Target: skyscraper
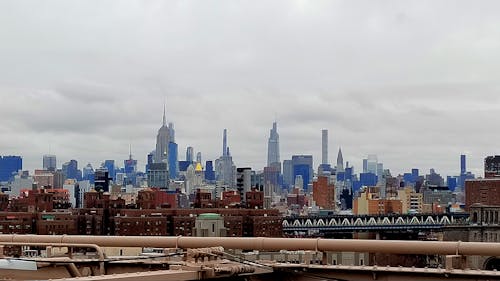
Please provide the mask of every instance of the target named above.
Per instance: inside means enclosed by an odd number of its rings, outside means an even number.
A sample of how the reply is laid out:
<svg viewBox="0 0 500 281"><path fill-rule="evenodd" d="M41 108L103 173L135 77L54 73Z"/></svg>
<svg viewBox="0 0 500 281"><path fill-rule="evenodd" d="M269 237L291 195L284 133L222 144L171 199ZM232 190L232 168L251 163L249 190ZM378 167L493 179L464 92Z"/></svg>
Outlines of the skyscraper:
<svg viewBox="0 0 500 281"><path fill-rule="evenodd" d="M279 147L279 135L277 131L277 123L273 121L273 127L270 131L270 135L268 141L268 156L267 165L268 167L273 166L278 166L278 164L281 171Z"/></svg>
<svg viewBox="0 0 500 281"><path fill-rule="evenodd" d="M171 139L169 134L172 129L173 131L173 125L171 129L167 126L166 120L165 105L164 107L163 117L163 121L162 125L158 131L156 145L155 155L154 162L157 163L168 162L168 146L170 139Z"/></svg>
<svg viewBox="0 0 500 281"><path fill-rule="evenodd" d="M43 158L43 169L46 170L51 171L55 171L57 167L56 162L56 155L44 155Z"/></svg>
<svg viewBox="0 0 500 281"><path fill-rule="evenodd" d="M174 124L171 122L168 123L169 135L169 142L175 143L175 133Z"/></svg>
<svg viewBox="0 0 500 281"><path fill-rule="evenodd" d="M227 149L228 149L227 144L227 129L224 129L223 132L223 141L222 156L226 156L228 154Z"/></svg>
<svg viewBox="0 0 500 281"><path fill-rule="evenodd" d="M462 175L466 173L466 155L461 155L460 160L460 175Z"/></svg>
<svg viewBox="0 0 500 281"><path fill-rule="evenodd" d="M14 174L21 170L22 170L22 160L21 156L0 156L0 181L7 181L11 180L14 176Z"/></svg>
<svg viewBox="0 0 500 281"><path fill-rule="evenodd" d="M323 129L322 132L322 164L328 164L328 131L327 129Z"/></svg>
<svg viewBox="0 0 500 281"><path fill-rule="evenodd" d="M308 191L308 185L311 181L312 183L313 175L313 169L312 167L313 163L313 159L312 155L293 155L292 157L292 161L293 179L296 179L298 175L300 175L303 181L302 180L303 185L303 189L304 191Z"/></svg>
<svg viewBox="0 0 500 281"><path fill-rule="evenodd" d="M104 165L105 168L107 168L109 177L113 180L115 179L115 173L116 175L115 166L115 161L113 160L105 160Z"/></svg>
<svg viewBox="0 0 500 281"><path fill-rule="evenodd" d="M339 149L337 159L337 168L336 166L337 173L339 172L343 172L344 170L344 164L342 152L340 147Z"/></svg>
<svg viewBox="0 0 500 281"><path fill-rule="evenodd" d="M81 173L78 169L78 162L74 159L67 162L62 165L62 172L66 180L67 179L72 179L81 180Z"/></svg>
<svg viewBox="0 0 500 281"><path fill-rule="evenodd" d="M178 159L178 145L174 142L169 142L168 165L169 177L173 179L176 179L178 175L179 170Z"/></svg>
<svg viewBox="0 0 500 281"><path fill-rule="evenodd" d="M186 161L191 162L191 164L194 160L194 148L190 146L188 148L187 146L186 153Z"/></svg>
<svg viewBox="0 0 500 281"><path fill-rule="evenodd" d="M233 163L231 153L230 155L229 148L227 145L227 129L224 129L223 134L223 155L216 160L215 163L216 173L216 177L217 181L219 181L224 185L231 187L235 186L236 178L236 168Z"/></svg>

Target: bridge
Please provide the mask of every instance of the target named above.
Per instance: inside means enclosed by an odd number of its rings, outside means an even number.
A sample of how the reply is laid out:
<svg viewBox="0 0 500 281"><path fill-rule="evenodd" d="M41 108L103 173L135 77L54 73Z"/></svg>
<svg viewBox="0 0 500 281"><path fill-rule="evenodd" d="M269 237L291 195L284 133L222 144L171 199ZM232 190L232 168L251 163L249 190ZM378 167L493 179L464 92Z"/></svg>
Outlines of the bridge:
<svg viewBox="0 0 500 281"><path fill-rule="evenodd" d="M432 229L437 230L441 229L446 226L467 225L469 220L469 215L464 213L458 213L456 214L425 214L403 215L340 215L318 216L291 216L284 219L282 224L284 233L303 232L313 230L321 232L326 231L347 231L351 232L362 231L409 230L428 230Z"/></svg>
<svg viewBox="0 0 500 281"><path fill-rule="evenodd" d="M270 238L190 237L99 236L39 235L0 235L0 278L20 280L144 280L194 280L228 278L232 280L243 278L251 280L314 280L320 279L335 280L453 280L489 280L500 279L500 272L495 270L472 269L468 267L467 258L471 256L500 256L500 243L377 240ZM352 265L330 264L325 257L327 252L362 252L407 255L440 255L444 257L443 265L435 268L390 266L382 264ZM284 251L299 252L304 256L300 261L272 260L248 261L234 251L236 249L258 251ZM106 254L105 248L113 248L128 249L136 247L143 248L161 249L161 251L147 255L127 255L113 256ZM37 249L45 251L43 256L24 256L8 257L7 252L10 247L21 247L25 250L33 251Z"/></svg>

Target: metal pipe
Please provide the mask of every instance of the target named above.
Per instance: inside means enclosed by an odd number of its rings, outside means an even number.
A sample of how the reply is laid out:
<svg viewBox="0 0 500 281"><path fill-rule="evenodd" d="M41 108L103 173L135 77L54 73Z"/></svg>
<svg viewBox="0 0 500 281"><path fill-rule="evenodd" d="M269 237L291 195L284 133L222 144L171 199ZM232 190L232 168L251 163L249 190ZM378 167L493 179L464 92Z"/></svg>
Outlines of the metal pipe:
<svg viewBox="0 0 500 281"><path fill-rule="evenodd" d="M27 239L15 239L23 241L18 241L6 242L2 239L0 239L0 245L5 246L36 246L43 247L41 246L49 247L47 246L53 247L57 247L80 248L91 248L95 249L98 256L99 266L99 271L101 275L105 275L104 261L105 257L102 249L99 245L86 243L73 243L51 242L39 242L41 240L47 240L45 239L40 239L36 242L31 242L35 240L31 237ZM24 236L22 235L11 235L14 236ZM36 235L30 235L32 236L39 237ZM8 235L1 235L2 237ZM42 236L44 235L39 235Z"/></svg>
<svg viewBox="0 0 500 281"><path fill-rule="evenodd" d="M500 256L500 243L436 241L412 241L390 240L328 239L273 238L251 237L184 237L180 236L176 237L121 236L101 236L37 235L0 235L0 245L4 242L19 242L62 243L76 244L83 243L92 243L104 247L124 247L199 248L221 246L226 249L263 250L273 251L286 250L339 251L403 254L429 254L452 255L469 255Z"/></svg>

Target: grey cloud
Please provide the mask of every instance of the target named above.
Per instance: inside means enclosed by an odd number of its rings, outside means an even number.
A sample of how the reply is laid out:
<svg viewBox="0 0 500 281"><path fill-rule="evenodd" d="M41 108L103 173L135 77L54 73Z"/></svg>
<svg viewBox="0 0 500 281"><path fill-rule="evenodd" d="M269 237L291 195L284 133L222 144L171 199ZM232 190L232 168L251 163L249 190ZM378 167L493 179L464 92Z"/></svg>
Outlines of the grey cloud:
<svg viewBox="0 0 500 281"><path fill-rule="evenodd" d="M498 110L500 84L496 81L499 73L498 1L471 2L423 1L404 3L397 1L278 1L266 2L244 1L122 1L118 2L86 1L7 1L0 2L0 109L2 134L0 154L23 154L27 168L39 167L41 155L45 153L50 141L61 160L74 158L98 165L104 158L126 159L130 142L141 166L153 147L165 100L167 105L167 119L175 123L181 158L187 145L203 152L204 160L219 157L222 128L229 128L231 149L238 165L250 165L259 170L265 164L266 142L271 124L277 117L283 159L295 153L310 153L319 160L320 129L330 129L331 161L338 146L343 146L345 158L359 167L361 157L376 152L387 166L397 172L419 165L426 169L433 166L444 173L456 173L459 153L470 153L472 169L481 169L480 159L487 153L495 153L495 139L486 121Z"/></svg>

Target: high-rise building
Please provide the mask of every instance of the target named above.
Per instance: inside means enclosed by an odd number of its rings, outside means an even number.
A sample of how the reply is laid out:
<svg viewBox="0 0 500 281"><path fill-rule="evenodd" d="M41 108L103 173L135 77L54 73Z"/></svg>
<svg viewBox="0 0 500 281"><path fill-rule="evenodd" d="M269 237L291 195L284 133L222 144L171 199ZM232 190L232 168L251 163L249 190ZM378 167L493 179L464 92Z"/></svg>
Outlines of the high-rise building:
<svg viewBox="0 0 500 281"><path fill-rule="evenodd" d="M174 124L171 122L168 123L169 135L169 142L175 143L175 133Z"/></svg>
<svg viewBox="0 0 500 281"><path fill-rule="evenodd" d="M168 165L169 177L173 179L177 179L179 171L178 158L178 147L177 143L173 142L169 142L169 147L168 152L169 150L168 159Z"/></svg>
<svg viewBox="0 0 500 281"><path fill-rule="evenodd" d="M227 154L228 147L227 146L227 129L224 129L223 132L223 141L222 156L226 156Z"/></svg>
<svg viewBox="0 0 500 281"><path fill-rule="evenodd" d="M337 159L337 164L336 168L337 172L343 172L344 170L344 164L342 152L340 147L339 149Z"/></svg>
<svg viewBox="0 0 500 281"><path fill-rule="evenodd" d="M292 162L293 176L294 180L297 176L297 175L301 175L303 182L303 190L306 191L308 190L308 184L311 183L314 175L313 172L313 159L312 155L293 155L292 158Z"/></svg>
<svg viewBox="0 0 500 281"><path fill-rule="evenodd" d="M107 168L109 175L110 178L114 180L115 178L116 171L115 170L115 161L113 160L105 160L104 165L105 168Z"/></svg>
<svg viewBox="0 0 500 281"><path fill-rule="evenodd" d="M328 164L328 131L327 129L323 129L322 132L322 164Z"/></svg>
<svg viewBox="0 0 500 281"><path fill-rule="evenodd" d="M156 187L162 189L166 189L168 188L169 178L169 174L168 170L167 163L153 163L149 168L149 170L147 174L147 177L148 187Z"/></svg>
<svg viewBox="0 0 500 281"><path fill-rule="evenodd" d="M461 155L460 158L460 174L462 175L466 173L466 155Z"/></svg>
<svg viewBox="0 0 500 281"><path fill-rule="evenodd" d="M163 121L162 125L158 131L156 145L155 155L154 159L154 163L159 163L168 162L168 145L171 139L170 135L169 134L171 129L167 126L166 119L165 106L164 108L163 117ZM173 126L172 129L173 131Z"/></svg>
<svg viewBox="0 0 500 281"><path fill-rule="evenodd" d="M81 173L78 169L78 162L75 160L73 159L68 162L64 163L62 166L62 172L66 180L67 179L72 179L81 180Z"/></svg>
<svg viewBox="0 0 500 281"><path fill-rule="evenodd" d="M89 162L82 170L82 179L85 180L83 181L88 180L90 184L91 182L93 185L94 181L94 170L91 164Z"/></svg>
<svg viewBox="0 0 500 281"><path fill-rule="evenodd" d="M485 178L489 178L500 177L500 155L497 155L493 156L487 156L484 161L484 170Z"/></svg>
<svg viewBox="0 0 500 281"><path fill-rule="evenodd" d="M270 131L270 135L268 141L268 154L267 165L268 167L273 166L278 166L278 164L281 171L281 168L280 158L279 145L279 135L277 131L277 123L273 121L273 127Z"/></svg>
<svg viewBox="0 0 500 281"><path fill-rule="evenodd" d="M233 163L231 154L227 145L227 129L224 129L223 134L223 155L215 161L216 171L216 179L222 184L231 187L235 186L236 177L235 179L236 168Z"/></svg>
<svg viewBox="0 0 500 281"><path fill-rule="evenodd" d="M292 160L284 160L283 163L283 185L284 183L285 187L290 188L294 183L293 169L293 165Z"/></svg>
<svg viewBox="0 0 500 281"><path fill-rule="evenodd" d="M194 148L190 146L188 146L186 150L186 161L191 162L191 164L194 160Z"/></svg>
<svg viewBox="0 0 500 281"><path fill-rule="evenodd" d="M371 155L368 155L367 164L367 170L366 172L375 174L376 176L377 174L377 166L378 162L377 155L373 154L369 154Z"/></svg>
<svg viewBox="0 0 500 281"><path fill-rule="evenodd" d="M130 184L134 185L136 184L137 168L137 160L135 160L132 158L132 154L129 154L129 159L124 160L124 170L127 180L126 184Z"/></svg>
<svg viewBox="0 0 500 281"><path fill-rule="evenodd" d="M0 156L0 181L9 181L13 179L15 174L19 171L22 170L22 160L21 156Z"/></svg>
<svg viewBox="0 0 500 281"><path fill-rule="evenodd" d="M156 151L154 151L150 152L147 156L147 163L145 167L145 168L146 174L149 169L149 167L153 162L154 164L155 152Z"/></svg>
<svg viewBox="0 0 500 281"><path fill-rule="evenodd" d="M247 167L243 168L237 168L236 181L237 190L239 191L240 197L240 202L244 202L245 198L245 193L251 191L251 178L252 172L251 168Z"/></svg>
<svg viewBox="0 0 500 281"><path fill-rule="evenodd" d="M197 152L196 157L196 162L198 163L202 163L202 157L201 152Z"/></svg>
<svg viewBox="0 0 500 281"><path fill-rule="evenodd" d="M56 159L56 155L44 155L43 158L43 169L46 170L51 171L55 171L57 167Z"/></svg>
<svg viewBox="0 0 500 281"><path fill-rule="evenodd" d="M109 174L107 170L108 169L96 169L95 174L95 190L101 192L109 192L109 185L110 181Z"/></svg>
<svg viewBox="0 0 500 281"><path fill-rule="evenodd" d="M206 161L205 170L205 180L210 182L211 181L215 181L215 173L212 161Z"/></svg>

